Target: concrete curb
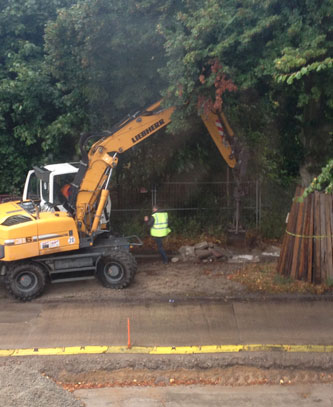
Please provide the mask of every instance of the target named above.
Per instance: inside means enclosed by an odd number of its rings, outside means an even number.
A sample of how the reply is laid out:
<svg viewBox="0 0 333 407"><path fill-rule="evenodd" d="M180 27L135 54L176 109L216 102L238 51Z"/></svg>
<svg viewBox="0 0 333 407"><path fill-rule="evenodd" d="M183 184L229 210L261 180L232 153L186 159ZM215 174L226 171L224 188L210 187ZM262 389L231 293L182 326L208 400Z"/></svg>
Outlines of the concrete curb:
<svg viewBox="0 0 333 407"><path fill-rule="evenodd" d="M269 295L253 293L254 294L244 294L231 296L209 297L195 297L175 295L150 297L142 298L133 296L129 298L118 298L107 296L99 296L98 298L94 298L94 303L103 302L107 302L111 304L160 304L164 303L179 304L215 303L246 302L299 302L303 301L314 302L333 302L333 293L319 295L305 294L291 294ZM70 302L75 303L87 302L87 298L83 297L67 297L54 297L52 298L42 297L34 300L34 303L46 304ZM6 299L13 303L18 303L18 301L8 297Z"/></svg>
<svg viewBox="0 0 333 407"><path fill-rule="evenodd" d="M0 350L0 357L35 356L52 356L102 354L135 354L158 355L171 355L218 354L244 352L266 352L299 353L333 353L333 345L313 345L309 344L305 345L257 344L248 344L246 345L218 345L196 346L189 346L171 347L165 346L161 347L157 346L153 347L137 346L130 347L122 346L79 346L65 347L43 348L11 349L6 349Z"/></svg>

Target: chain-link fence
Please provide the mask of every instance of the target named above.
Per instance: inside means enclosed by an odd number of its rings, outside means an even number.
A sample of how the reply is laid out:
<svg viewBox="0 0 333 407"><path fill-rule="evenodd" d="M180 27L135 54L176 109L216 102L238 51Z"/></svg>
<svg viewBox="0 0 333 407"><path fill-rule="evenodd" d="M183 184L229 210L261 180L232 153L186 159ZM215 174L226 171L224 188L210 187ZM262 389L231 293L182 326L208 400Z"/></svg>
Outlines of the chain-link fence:
<svg viewBox="0 0 333 407"><path fill-rule="evenodd" d="M114 185L111 190L112 208L111 223L116 231L124 233L142 233L143 216L151 213L152 205L156 204L168 212L173 225L180 229L196 227L198 233L204 229L218 227L220 231L235 227L236 210L235 183L231 182L169 182L148 188L135 188L122 185ZM283 232L285 216L289 210L294 192L294 185L289 188L280 187L271 183L261 183L256 180L242 183L239 189L242 193L240 198L239 215L240 228L247 229L262 229L268 237L278 236Z"/></svg>

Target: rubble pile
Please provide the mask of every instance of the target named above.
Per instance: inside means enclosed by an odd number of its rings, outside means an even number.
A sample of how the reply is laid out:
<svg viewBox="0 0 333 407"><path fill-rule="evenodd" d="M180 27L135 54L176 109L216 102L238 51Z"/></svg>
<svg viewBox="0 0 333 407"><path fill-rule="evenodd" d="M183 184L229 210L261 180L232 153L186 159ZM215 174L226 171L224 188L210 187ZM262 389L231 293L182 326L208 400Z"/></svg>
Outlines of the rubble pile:
<svg viewBox="0 0 333 407"><path fill-rule="evenodd" d="M275 246L269 246L264 248L263 250L257 249L241 251L232 247L225 248L211 242L204 241L191 246L189 245L181 246L178 251L179 255L173 257L171 261L175 263L180 261L187 262L208 262L219 261L231 263L237 263L252 262L257 263L265 261L273 261L278 259L280 254L280 249Z"/></svg>

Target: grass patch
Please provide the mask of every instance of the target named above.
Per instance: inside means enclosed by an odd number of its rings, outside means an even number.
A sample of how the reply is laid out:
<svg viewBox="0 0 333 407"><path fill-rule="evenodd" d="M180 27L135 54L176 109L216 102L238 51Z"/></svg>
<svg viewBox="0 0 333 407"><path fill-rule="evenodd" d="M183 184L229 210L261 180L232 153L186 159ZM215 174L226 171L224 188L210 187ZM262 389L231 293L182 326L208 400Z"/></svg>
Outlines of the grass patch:
<svg viewBox="0 0 333 407"><path fill-rule="evenodd" d="M328 287L333 288L333 278L328 278L326 284L327 282Z"/></svg>
<svg viewBox="0 0 333 407"><path fill-rule="evenodd" d="M290 278L292 277L287 277L276 273L274 277L274 283L278 285L287 285L292 283L294 281Z"/></svg>
<svg viewBox="0 0 333 407"><path fill-rule="evenodd" d="M228 279L238 282L247 287L248 290L252 292L259 292L272 294L285 293L315 294L320 295L329 292L333 292L333 286L330 284L323 284L317 285L304 281L295 280L289 277L282 276L276 272L276 263L270 263L266 265L250 264L228 276Z"/></svg>

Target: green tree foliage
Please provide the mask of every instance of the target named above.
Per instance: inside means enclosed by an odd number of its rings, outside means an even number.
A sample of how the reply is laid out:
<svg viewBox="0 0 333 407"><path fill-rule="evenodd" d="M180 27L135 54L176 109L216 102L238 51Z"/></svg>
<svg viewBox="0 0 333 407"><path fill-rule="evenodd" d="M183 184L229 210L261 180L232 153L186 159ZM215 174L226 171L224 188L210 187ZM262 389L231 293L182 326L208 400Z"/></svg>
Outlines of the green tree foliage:
<svg viewBox="0 0 333 407"><path fill-rule="evenodd" d="M193 166L194 157L207 163L207 145L202 139L203 129L194 117L207 101L216 108L225 110L235 130L252 148L252 168L257 174L285 180L298 174L301 166L314 173L332 156L333 85L332 60L332 0L279 1L275 0L165 0L49 0L4 0L0 6L0 190L7 193L13 185L21 189L26 170L35 162L65 160L73 156L80 132L108 129L125 114L158 99L161 89L168 103L178 106L173 126L189 137L187 142L182 142L180 137L168 136L165 143L152 141L130 153L120 163L125 173L135 166L138 179L148 179L153 172L156 178ZM140 165L145 155L145 166Z"/></svg>
<svg viewBox="0 0 333 407"><path fill-rule="evenodd" d="M332 158L322 170L318 177L315 177L312 181L310 185L306 188L301 198L301 201L307 196L315 191L325 192L327 194L332 194L333 192L333 160Z"/></svg>
<svg viewBox="0 0 333 407"><path fill-rule="evenodd" d="M86 0L60 12L56 21L49 24L46 31L46 47L48 54L47 62L52 75L57 81L58 88L62 91L64 103L68 106L68 113L84 112L86 116L86 130L93 130L110 127L125 114L159 98L159 90L165 86L157 74L157 69L164 63L163 38L155 32L155 23L163 10L158 1L110 0Z"/></svg>
<svg viewBox="0 0 333 407"><path fill-rule="evenodd" d="M330 133L332 126L333 100L332 41L333 19L332 15L333 5L332 0L279 1L275 0L199 0L192 2L183 0L183 10L178 13L173 24L159 26L166 39L165 46L169 61L163 72L170 82L166 94L171 95L171 103L186 104L185 114L194 111L201 96L210 97L216 102L215 76L212 67L217 60L223 68L223 72L238 88L238 96L228 100L229 107L233 103L234 123L253 148L262 165L260 169L278 177L294 175L304 163L313 172L332 156L333 145Z"/></svg>
<svg viewBox="0 0 333 407"><path fill-rule="evenodd" d="M111 127L125 115L160 99L162 89L168 85L157 72L167 63L164 48L164 37L156 29L158 21L168 24L177 10L173 1L162 3L158 0L137 1L133 0L87 0L79 2L71 7L60 11L56 20L49 23L46 29L45 42L47 53L46 63L62 95L62 101L67 111L64 120L80 123L82 131L94 133ZM180 141L174 136L168 135L166 139L162 137L153 138L121 156L117 171L117 180L133 184L148 185L168 177L180 167L189 169L194 166L189 161L192 156L191 150L186 155L183 150L185 142ZM196 148L196 142L191 142L185 145L192 150ZM175 169L175 162L179 163Z"/></svg>
<svg viewBox="0 0 333 407"><path fill-rule="evenodd" d="M45 67L43 44L44 25L50 19L56 17L56 8L68 5L69 0L54 0L46 2L41 0L3 0L0 6L0 175L0 192L7 192L22 189L22 180L26 172L30 167L32 162L37 163L50 153L55 155L62 152L57 138L53 139L54 133L49 127L56 118L59 112L58 100L59 96L57 90L54 86Z"/></svg>

